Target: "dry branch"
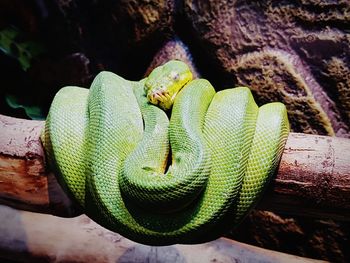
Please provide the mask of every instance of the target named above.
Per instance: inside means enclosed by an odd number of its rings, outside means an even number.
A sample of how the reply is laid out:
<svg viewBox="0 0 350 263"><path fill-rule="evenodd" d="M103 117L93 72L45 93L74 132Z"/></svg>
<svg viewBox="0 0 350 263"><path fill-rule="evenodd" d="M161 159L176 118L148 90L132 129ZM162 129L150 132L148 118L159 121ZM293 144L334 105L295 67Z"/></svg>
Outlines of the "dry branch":
<svg viewBox="0 0 350 263"><path fill-rule="evenodd" d="M73 218L61 218L49 215L14 210L5 206L0 206L0 257L15 260L21 262L70 262L74 263L81 262L116 262L120 263L127 262L196 262L200 263L211 262L321 262L314 260L308 259L260 248L223 238L208 243L197 245L177 245L161 247L154 247L138 244L105 229L95 223L84 215Z"/></svg>
<svg viewBox="0 0 350 263"><path fill-rule="evenodd" d="M260 203L257 209L262 209L298 215L304 215L345 220L350 220L350 139L322 136L291 133L289 137L276 175ZM47 170L43 151L39 136L43 126L43 122L18 119L0 115L0 203L26 210L53 214L61 216L73 216L79 213L74 205L67 197L58 184L54 176Z"/></svg>

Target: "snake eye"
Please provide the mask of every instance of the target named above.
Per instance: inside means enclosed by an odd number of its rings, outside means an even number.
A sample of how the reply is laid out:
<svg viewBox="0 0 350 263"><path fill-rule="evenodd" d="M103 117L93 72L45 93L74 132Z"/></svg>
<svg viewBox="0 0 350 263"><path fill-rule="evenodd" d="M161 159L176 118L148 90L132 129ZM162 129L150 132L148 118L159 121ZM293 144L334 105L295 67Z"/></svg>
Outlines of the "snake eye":
<svg viewBox="0 0 350 263"><path fill-rule="evenodd" d="M178 73L174 71L173 70L170 74L170 78L174 80L174 81L178 81L180 78L180 77L179 73Z"/></svg>

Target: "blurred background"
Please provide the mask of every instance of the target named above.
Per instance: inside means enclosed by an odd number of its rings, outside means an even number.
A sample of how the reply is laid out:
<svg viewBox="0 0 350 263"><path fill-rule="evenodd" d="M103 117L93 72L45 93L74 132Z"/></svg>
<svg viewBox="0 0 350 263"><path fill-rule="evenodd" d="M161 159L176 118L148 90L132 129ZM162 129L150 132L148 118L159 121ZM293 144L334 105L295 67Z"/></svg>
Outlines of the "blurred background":
<svg viewBox="0 0 350 263"><path fill-rule="evenodd" d="M180 59L190 64L195 76L208 79L217 90L243 85L250 86L259 105L273 101L283 101L287 106L293 131L350 138L350 4L349 0L233 1L208 0L204 1L176 0L103 0L0 0L0 73L1 79L0 114L23 118L44 120L54 95L62 86L73 85L88 88L95 75L102 70L112 71L128 79L137 80L148 74L154 67L171 59ZM236 240L266 248L302 256L329 260L335 262L350 262L350 223L299 217L295 218L263 211L253 211L240 228L226 235Z"/></svg>

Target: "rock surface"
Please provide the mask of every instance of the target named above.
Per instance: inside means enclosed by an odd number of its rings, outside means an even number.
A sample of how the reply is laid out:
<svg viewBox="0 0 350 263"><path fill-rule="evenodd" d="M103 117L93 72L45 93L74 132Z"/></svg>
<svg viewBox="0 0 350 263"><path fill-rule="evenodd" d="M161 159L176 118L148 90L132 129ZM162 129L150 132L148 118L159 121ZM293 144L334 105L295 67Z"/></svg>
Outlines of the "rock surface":
<svg viewBox="0 0 350 263"><path fill-rule="evenodd" d="M348 1L258 1L235 1L231 4L218 0L209 1L185 1L185 13L193 28L195 36L208 52L211 59L215 60L222 66L223 70L235 75L238 80L238 85L249 85L258 95L258 100L263 102L276 100L276 92L281 94L278 98L286 103L291 116L292 126L295 131L333 135L349 137L349 101L350 87L349 82L350 46L350 35L346 28L350 26L350 6ZM302 92L304 99L292 95L298 90ZM297 109L299 114L294 113Z"/></svg>

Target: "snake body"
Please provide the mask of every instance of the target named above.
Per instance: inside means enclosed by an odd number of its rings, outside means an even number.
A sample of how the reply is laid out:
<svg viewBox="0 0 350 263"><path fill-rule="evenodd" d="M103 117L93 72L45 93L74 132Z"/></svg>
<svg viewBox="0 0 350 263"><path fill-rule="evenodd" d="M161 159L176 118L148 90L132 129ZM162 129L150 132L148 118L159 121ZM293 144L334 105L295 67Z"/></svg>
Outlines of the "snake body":
<svg viewBox="0 0 350 263"><path fill-rule="evenodd" d="M240 222L257 201L278 163L289 131L289 125L285 105L276 102L257 107L249 88L241 87L216 92L210 83L204 79L191 80L192 76L186 64L178 61L171 61L154 70L147 78L140 81L129 81L111 72L102 72L97 75L89 90L77 87L64 87L56 95L51 106L43 135L43 141L50 162L61 183L82 207L87 215L103 226L135 241L152 245L187 244L205 242L216 238ZM170 120L163 109L169 109L173 103Z"/></svg>

